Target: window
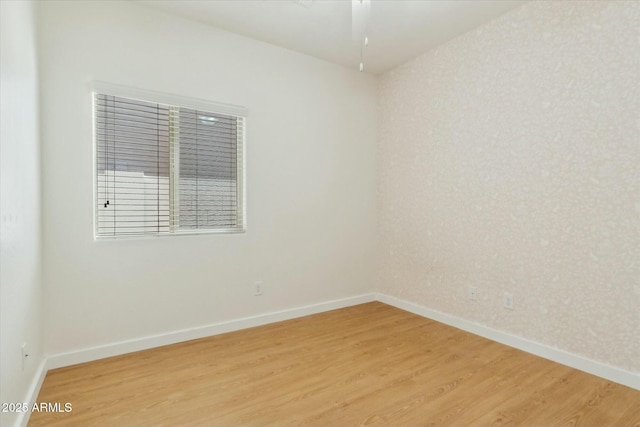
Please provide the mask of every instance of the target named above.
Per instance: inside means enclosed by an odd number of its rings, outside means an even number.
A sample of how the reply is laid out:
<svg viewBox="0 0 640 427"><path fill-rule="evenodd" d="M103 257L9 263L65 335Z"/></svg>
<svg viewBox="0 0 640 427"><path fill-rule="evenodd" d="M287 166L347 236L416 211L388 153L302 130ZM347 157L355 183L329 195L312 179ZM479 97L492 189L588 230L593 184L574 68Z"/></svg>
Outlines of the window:
<svg viewBox="0 0 640 427"><path fill-rule="evenodd" d="M96 211L95 232L97 237L151 235L212 232L244 231L244 209L243 156L245 116L216 111L215 107L203 109L169 103L160 103L94 92L96 188Z"/></svg>

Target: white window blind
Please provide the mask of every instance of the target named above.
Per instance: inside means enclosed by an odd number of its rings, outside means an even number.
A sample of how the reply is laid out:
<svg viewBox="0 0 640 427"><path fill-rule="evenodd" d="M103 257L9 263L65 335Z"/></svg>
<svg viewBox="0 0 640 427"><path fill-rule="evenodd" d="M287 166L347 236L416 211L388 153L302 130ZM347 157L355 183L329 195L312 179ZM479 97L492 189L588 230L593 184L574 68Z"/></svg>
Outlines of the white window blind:
<svg viewBox="0 0 640 427"><path fill-rule="evenodd" d="M149 235L220 231L244 231L243 174L244 117L97 93L94 95L95 109L96 175L96 237L137 235Z"/></svg>

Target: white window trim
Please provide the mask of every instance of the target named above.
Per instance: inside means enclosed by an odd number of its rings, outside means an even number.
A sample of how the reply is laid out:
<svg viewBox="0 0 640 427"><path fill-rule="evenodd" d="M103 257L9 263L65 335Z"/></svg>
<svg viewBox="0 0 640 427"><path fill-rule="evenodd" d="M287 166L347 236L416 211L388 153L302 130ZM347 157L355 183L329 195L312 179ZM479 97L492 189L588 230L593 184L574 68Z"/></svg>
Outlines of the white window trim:
<svg viewBox="0 0 640 427"><path fill-rule="evenodd" d="M202 99L188 97L150 90L135 88L98 81L94 81L89 84L89 88L91 93L95 92L156 103L172 105L177 105L198 110L202 110L231 115L240 116L247 118L249 113L246 108L239 106L209 101Z"/></svg>
<svg viewBox="0 0 640 427"><path fill-rule="evenodd" d="M169 237L220 234L243 234L247 232L246 165L247 152L246 147L248 110L244 107L231 104L227 104L162 92L125 86L99 81L92 81L87 84L92 110L92 133L93 149L92 168L93 196L92 200L93 210L93 232L95 241L151 239ZM97 196L96 191L97 186L96 153L97 146L96 139L96 115L94 99L96 93L105 94L161 104L175 105L198 110L202 110L243 117L244 121L244 130L241 149L242 153L242 173L238 174L239 183L238 188L239 194L238 199L242 201L242 217L243 227L239 229L207 229L185 230L173 233L156 234L99 236L96 232L96 226L98 219L97 203L95 201Z"/></svg>

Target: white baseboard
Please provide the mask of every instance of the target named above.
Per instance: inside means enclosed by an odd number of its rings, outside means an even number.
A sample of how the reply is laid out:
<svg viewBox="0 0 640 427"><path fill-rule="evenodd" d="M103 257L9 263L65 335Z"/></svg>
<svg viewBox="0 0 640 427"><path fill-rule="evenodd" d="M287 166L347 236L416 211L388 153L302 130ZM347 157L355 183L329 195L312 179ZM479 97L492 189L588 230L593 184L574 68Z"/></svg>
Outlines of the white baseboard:
<svg viewBox="0 0 640 427"><path fill-rule="evenodd" d="M168 333L145 337L60 354L48 355L46 369L53 369L143 350L211 336L295 318L369 302L375 301L374 293L355 296L274 312L226 321L209 325L176 331Z"/></svg>
<svg viewBox="0 0 640 427"><path fill-rule="evenodd" d="M640 373L634 373L583 357L555 348L498 330L461 318L433 310L420 305L380 293L375 293L376 300L398 308L457 328L550 360L612 381L635 389L640 390Z"/></svg>
<svg viewBox="0 0 640 427"><path fill-rule="evenodd" d="M29 408L32 408L37 399L39 393L47 372L46 365L46 358L43 358L36 371L23 401L24 402L29 404ZM21 427L26 427L28 423L31 411L23 412L18 415L15 425Z"/></svg>
<svg viewBox="0 0 640 427"><path fill-rule="evenodd" d="M430 309L420 305L380 293L371 293L274 312L231 320L204 326L104 345L66 353L50 355L42 362L29 390L27 401L34 404L45 376L48 370L96 360L128 353L244 329L296 318L374 301L378 301L463 330L553 361L633 388L640 390L640 374L627 371L542 344L457 317ZM16 425L27 426L28 414L23 414Z"/></svg>

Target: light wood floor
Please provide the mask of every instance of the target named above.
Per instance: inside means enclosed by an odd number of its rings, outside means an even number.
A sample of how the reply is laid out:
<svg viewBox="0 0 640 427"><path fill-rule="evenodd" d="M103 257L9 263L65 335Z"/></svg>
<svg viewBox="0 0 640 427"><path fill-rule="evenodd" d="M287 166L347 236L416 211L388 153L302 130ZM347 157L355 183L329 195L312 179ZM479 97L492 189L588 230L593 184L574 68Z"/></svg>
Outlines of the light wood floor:
<svg viewBox="0 0 640 427"><path fill-rule="evenodd" d="M73 410L68 414L32 413L29 426L370 426L610 426L640 426L640 392L543 359L380 303L370 303L302 318L50 371L41 390L38 402L72 402Z"/></svg>

